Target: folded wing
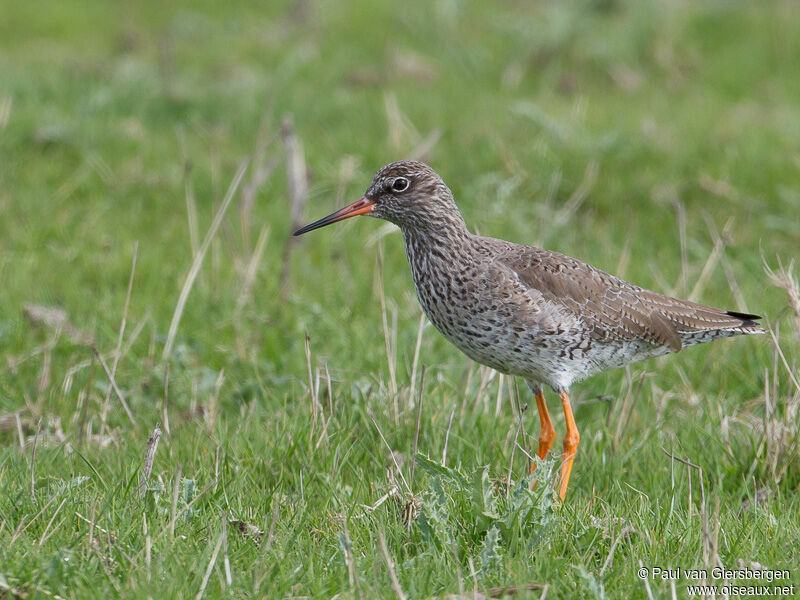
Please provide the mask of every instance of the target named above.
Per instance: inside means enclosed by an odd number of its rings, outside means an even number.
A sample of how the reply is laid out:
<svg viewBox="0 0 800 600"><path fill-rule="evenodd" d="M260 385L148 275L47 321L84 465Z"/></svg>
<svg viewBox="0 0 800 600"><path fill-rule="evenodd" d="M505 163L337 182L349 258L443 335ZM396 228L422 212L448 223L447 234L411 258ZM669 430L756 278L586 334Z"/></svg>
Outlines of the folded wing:
<svg viewBox="0 0 800 600"><path fill-rule="evenodd" d="M603 340L612 339L632 340L637 339L668 347L672 352L678 352L683 346L683 337L700 332L718 332L722 335L764 333L763 329L757 322L758 316L719 309L684 300L677 299L636 286L573 258L546 250L509 244L508 250L496 258L498 262L513 271L522 284L538 291L548 300L559 304L584 321L594 338Z"/></svg>

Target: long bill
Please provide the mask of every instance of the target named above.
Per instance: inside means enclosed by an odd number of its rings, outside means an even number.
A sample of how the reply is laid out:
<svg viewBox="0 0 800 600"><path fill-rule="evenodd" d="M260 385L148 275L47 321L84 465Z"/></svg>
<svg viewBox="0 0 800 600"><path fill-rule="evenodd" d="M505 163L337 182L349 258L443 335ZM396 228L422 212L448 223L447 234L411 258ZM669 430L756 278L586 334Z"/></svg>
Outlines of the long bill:
<svg viewBox="0 0 800 600"><path fill-rule="evenodd" d="M294 231L293 236L298 236L308 232L342 220L372 212L375 202L363 196L361 199L321 219Z"/></svg>

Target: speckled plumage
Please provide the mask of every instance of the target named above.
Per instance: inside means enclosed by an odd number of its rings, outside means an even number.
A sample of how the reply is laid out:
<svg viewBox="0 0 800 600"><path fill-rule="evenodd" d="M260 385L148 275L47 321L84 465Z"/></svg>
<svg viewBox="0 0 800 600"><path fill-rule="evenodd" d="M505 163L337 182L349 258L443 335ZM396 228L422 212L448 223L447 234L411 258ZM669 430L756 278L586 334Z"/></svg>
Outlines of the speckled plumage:
<svg viewBox="0 0 800 600"><path fill-rule="evenodd" d="M296 232L301 233L360 213L394 222L401 228L418 298L428 318L447 339L473 360L508 374L524 377L536 395L541 420L540 457L548 452L554 434L540 389L544 383L561 394L567 421L561 494L563 499L579 437L573 421L567 391L570 385L596 373L723 337L764 332L753 315L727 311L665 296L632 284L563 254L470 233L448 187L430 167L417 161L401 161L387 165L377 173L362 200Z"/></svg>
<svg viewBox="0 0 800 600"><path fill-rule="evenodd" d="M384 166L375 177L365 197L378 199L393 179L407 176L416 186L413 210L395 205L380 211L377 204L372 214L395 222L402 229L406 250L418 296L425 313L440 332L470 358L503 372L548 385L557 391L599 372L718 338L741 334L763 332L754 315L742 315L670 297L638 287L575 259L561 254L470 233L447 187L437 174L424 163L405 161Z"/></svg>

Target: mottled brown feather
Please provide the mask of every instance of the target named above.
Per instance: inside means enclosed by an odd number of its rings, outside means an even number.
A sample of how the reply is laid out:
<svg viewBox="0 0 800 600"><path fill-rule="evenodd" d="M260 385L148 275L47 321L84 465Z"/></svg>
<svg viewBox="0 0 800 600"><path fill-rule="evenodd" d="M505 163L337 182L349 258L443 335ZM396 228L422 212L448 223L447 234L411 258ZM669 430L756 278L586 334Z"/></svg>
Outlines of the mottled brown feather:
<svg viewBox="0 0 800 600"><path fill-rule="evenodd" d="M714 330L739 329L750 332L763 331L753 320L756 316L730 312L688 301L674 298L639 287L571 257L543 249L512 244L506 241L483 238L497 249L496 260L514 271L523 284L538 291L548 300L558 303L585 322L595 339L642 340L667 347L677 353L682 347L682 334Z"/></svg>
<svg viewBox="0 0 800 600"><path fill-rule="evenodd" d="M448 187L428 165L413 161L401 161L387 165L376 174L360 202L370 207L369 216L389 220L400 227L420 304L431 322L448 340L474 360L505 373L522 376L535 385L545 384L562 393L572 384L594 374L723 337L764 332L754 315L731 312L665 296L632 284L563 254L471 234ZM295 232L299 234L342 219L337 212Z"/></svg>

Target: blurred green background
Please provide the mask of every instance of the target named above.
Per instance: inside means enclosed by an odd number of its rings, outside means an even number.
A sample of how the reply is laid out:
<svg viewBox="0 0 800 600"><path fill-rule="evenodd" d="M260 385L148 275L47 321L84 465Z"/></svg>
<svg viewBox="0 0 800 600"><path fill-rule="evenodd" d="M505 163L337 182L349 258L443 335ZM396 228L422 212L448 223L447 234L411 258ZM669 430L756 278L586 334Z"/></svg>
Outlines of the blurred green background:
<svg viewBox="0 0 800 600"><path fill-rule="evenodd" d="M314 220L360 197L380 165L402 158L422 155L450 185L470 227L485 234L568 253L648 288L764 316L781 327L789 364L799 356L786 292L771 284L761 262L788 264L800 251L800 13L795 1L722 2L590 0L567 2L473 1L115 2L1 1L0 6L0 355L0 433L4 442L0 467L11 491L0 515L3 536L40 508L27 492L32 448L42 418L43 478L66 478L84 472L89 461L106 480L135 481L147 435L163 416L164 379L169 365L170 406L185 429L164 438L155 471L169 481L179 462L201 482L210 476L215 449L229 457L231 496L214 495L201 510L245 512L268 530L272 508L256 499L281 497L291 506L317 471L328 483L306 512L319 530L311 536L302 518L277 536L298 548L267 581L247 582L252 593L329 595L350 588L338 541L340 511L373 502L384 492L383 446L366 413L375 413L397 446L411 446L415 417L409 399L419 311L399 234L372 219L355 219L288 244L292 226L287 147L300 144L309 186L302 220ZM612 515L648 512L629 505L630 487L644 488L659 508L685 499L686 488L668 490L671 465L659 448L676 443L716 479L725 514L734 528L742 498L766 485L780 499L759 519L782 524L782 536L755 539L749 551L779 564L797 536L796 467L777 478L766 464L757 422L770 416L763 371L778 365L767 338L723 342L672 358L597 377L575 388L584 441L573 478L575 513L560 524L564 546L540 546L560 558L552 562L507 548L507 564L480 585L551 581L551 598L618 590L644 594L634 575L637 556L661 560L680 534L670 530L618 550L624 558L601 572L611 538L582 542L574 531L595 515L598 493ZM419 361L429 366L422 452L440 453L451 405L460 407L449 457L467 469L491 463L493 475L503 476L512 451L506 434L517 426L510 409L496 417L473 365L428 328ZM103 585L119 593L196 592L210 558L203 537L164 558L161 584L134 567L101 569L96 559L81 560L74 571L49 570L54 556L86 536L85 523L74 517L43 542L47 515L0 554L17 591ZM328 367L338 401L331 427L351 446L344 473L330 474L339 449L298 451L295 438L309 437L305 332L310 335L314 372ZM169 362L161 356L185 276L236 171L245 158L250 164L188 297ZM137 262L117 380L139 423L130 429L99 366L92 372L88 336L112 363L137 241ZM401 572L401 584L421 597L458 590L461 583L450 561L440 557ZM92 479L81 513L103 500L118 531L141 531L141 511L129 510L130 485L113 494ZM639 375L649 377L625 441L598 396L621 397ZM100 445L83 448L86 464L69 452L86 421L115 440L113 460ZM397 563L429 551L387 516L391 549ZM683 550L683 568L700 567L704 541L690 506L684 516L697 535ZM732 449L709 458L706 445L728 417L737 424ZM795 396L783 367L775 368L773 403L783 418ZM381 246L389 346L398 390L394 395L383 332L377 261ZM392 593L380 559L362 558L360 569L381 571L367 595ZM369 548L378 549L373 527L363 521L349 528ZM53 328L24 307L57 307L61 324ZM237 569L252 573L265 556L241 549ZM320 569L318 579L292 571L303 559ZM169 577L178 564L186 568L191 584ZM395 398L402 397L400 422L389 414ZM144 540L132 537L126 552L140 553ZM787 449L797 448L797 428L787 431ZM524 457L517 453L515 471L524 474ZM531 440L536 436L535 418L528 415ZM213 577L208 592L226 588Z"/></svg>

